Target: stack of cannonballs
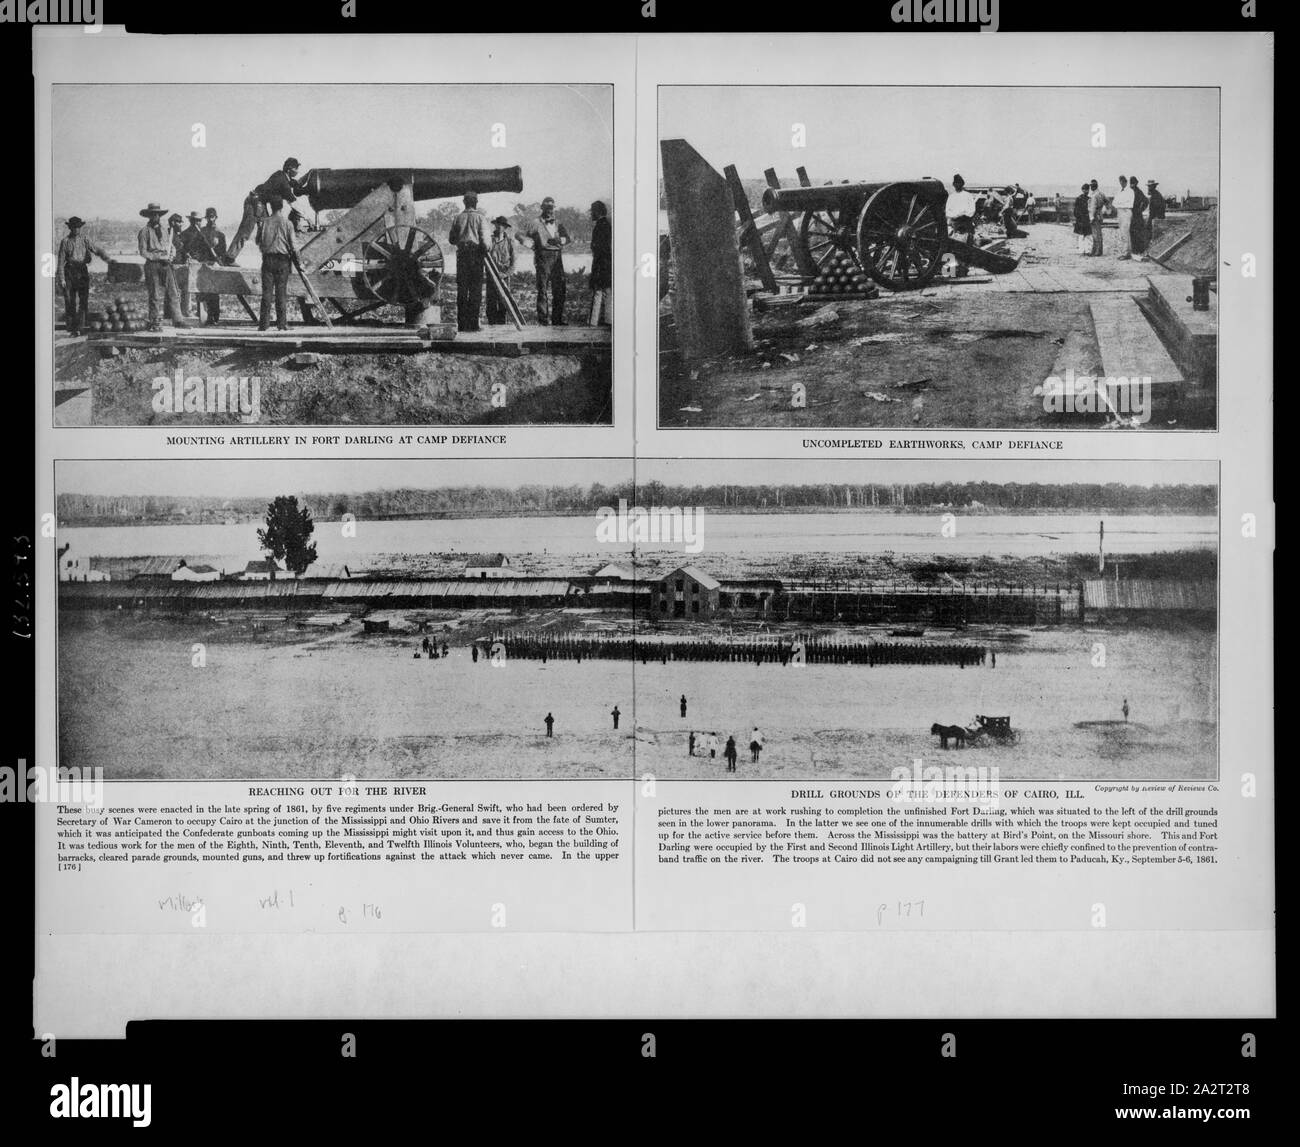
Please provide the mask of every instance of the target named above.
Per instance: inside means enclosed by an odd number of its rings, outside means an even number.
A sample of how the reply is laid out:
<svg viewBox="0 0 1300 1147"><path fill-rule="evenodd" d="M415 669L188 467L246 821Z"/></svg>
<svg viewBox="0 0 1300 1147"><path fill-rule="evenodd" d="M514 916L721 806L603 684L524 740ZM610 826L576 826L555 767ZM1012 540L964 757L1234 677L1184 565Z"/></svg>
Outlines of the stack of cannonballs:
<svg viewBox="0 0 1300 1147"><path fill-rule="evenodd" d="M874 299L879 292L867 274L849 253L839 250L825 262L808 290L809 294L840 296L849 295Z"/></svg>
<svg viewBox="0 0 1300 1147"><path fill-rule="evenodd" d="M147 326L147 311L143 304L130 301L120 295L114 298L113 304L107 309L89 311L87 317L87 327L90 332L123 331L127 332L142 330Z"/></svg>

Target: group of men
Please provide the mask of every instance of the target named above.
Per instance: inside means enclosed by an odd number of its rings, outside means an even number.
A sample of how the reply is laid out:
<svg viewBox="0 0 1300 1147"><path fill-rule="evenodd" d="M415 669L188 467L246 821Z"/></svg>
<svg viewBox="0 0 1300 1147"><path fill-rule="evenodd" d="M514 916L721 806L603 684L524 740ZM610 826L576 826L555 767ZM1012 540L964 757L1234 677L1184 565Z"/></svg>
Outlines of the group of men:
<svg viewBox="0 0 1300 1147"><path fill-rule="evenodd" d="M218 212L209 206L203 215L171 213L154 201L138 213L148 221L137 234L137 251L144 261L144 279L148 295L148 328L160 330L163 317L180 327L192 326L189 290L180 290L173 267L191 262L206 265L233 265L244 244L256 234L262 257L263 288L259 329L269 330L272 304L275 309L278 329L287 329L287 288L291 271L297 260L295 236L303 226L302 217L292 209L286 219L282 209L306 190L298 180L299 161L291 156L267 181L250 191L245 200L242 221L232 243L217 226ZM66 327L71 335L81 334L86 325L89 290L89 265L94 255L110 263L112 255L81 234L85 222L75 215L67 220L68 235L60 242L56 258L56 288L64 295ZM220 294L198 293L195 299L198 316L213 326L220 320Z"/></svg>
<svg viewBox="0 0 1300 1147"><path fill-rule="evenodd" d="M189 263L233 265L245 244L255 236L262 255L262 287L259 330L269 330L273 304L278 329L287 331L288 285L293 269L300 266L295 239L307 225L292 204L307 191L298 159L290 156L267 180L247 192L237 233L229 244L217 226L218 212L211 207L201 216L172 214L155 202L139 212L148 221L137 235L137 246L144 263L149 329L160 330L163 317L181 327L191 326L189 292L180 290L172 267ZM457 252L457 314L459 331L479 331L484 301L485 260L490 259L507 291L517 257L509 219L502 215L489 222L478 206L477 193L464 195L464 208L452 225L449 240ZM532 248L537 284L537 322L565 326L566 274L562 253L572 239L556 215L554 198L546 197L531 231L524 237ZM74 215L67 223L69 234L61 241L57 255L56 286L64 295L68 332L78 334L85 328L89 291L89 264L94 254L109 262L112 256L80 234L85 222ZM608 208L598 200L589 208L593 222L590 325L611 324L612 246ZM488 324L508 322L506 301L494 284L485 298ZM220 294L200 293L195 301L208 326L220 319Z"/></svg>
<svg viewBox="0 0 1300 1147"><path fill-rule="evenodd" d="M1083 183L1073 206L1074 231L1079 255L1095 257L1103 255L1103 219L1108 203L1116 209L1118 259L1124 260L1143 255L1150 245L1154 221L1165 218L1166 204L1155 180L1147 180L1145 195L1140 189L1138 177L1120 175L1119 180L1120 189L1112 199L1103 194L1096 179Z"/></svg>
<svg viewBox="0 0 1300 1147"><path fill-rule="evenodd" d="M515 238L524 239L532 249L537 294L536 317L540 325L564 326L567 285L563 251L573 241L567 229L556 217L554 198L546 197L541 203L539 216L527 235L511 234L510 219L501 215L490 221L478 206L478 194L469 191L463 198L464 208L454 221L449 232L449 243L456 248L457 326L460 332L478 332L484 304L484 279L489 259L495 274L486 295L486 321L493 326L509 320L505 298L497 283L509 292L516 261ZM610 325L610 294L612 278L611 233L608 209L602 201L595 201L589 210L593 221L590 325Z"/></svg>

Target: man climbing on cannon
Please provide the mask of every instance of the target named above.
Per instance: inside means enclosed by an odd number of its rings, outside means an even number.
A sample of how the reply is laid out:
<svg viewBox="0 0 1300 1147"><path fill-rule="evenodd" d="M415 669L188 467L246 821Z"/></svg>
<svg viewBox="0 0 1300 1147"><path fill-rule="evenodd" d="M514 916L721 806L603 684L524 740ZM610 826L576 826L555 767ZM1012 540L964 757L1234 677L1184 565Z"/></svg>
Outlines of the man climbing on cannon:
<svg viewBox="0 0 1300 1147"><path fill-rule="evenodd" d="M291 204L306 191L305 183L299 181L300 161L294 157L287 157L281 168L248 193L243 203L243 217L229 249L229 257L233 262L246 242L254 236L260 220L266 217L271 200L278 197L282 202ZM302 233L304 220L299 212L291 209L288 220L296 234Z"/></svg>

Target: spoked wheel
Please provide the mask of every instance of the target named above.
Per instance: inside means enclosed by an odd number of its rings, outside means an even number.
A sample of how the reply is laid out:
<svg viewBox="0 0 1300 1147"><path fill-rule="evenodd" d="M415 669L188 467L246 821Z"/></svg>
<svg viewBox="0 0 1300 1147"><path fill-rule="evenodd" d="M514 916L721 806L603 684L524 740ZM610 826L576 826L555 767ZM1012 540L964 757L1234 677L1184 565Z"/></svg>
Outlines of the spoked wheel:
<svg viewBox="0 0 1300 1147"><path fill-rule="evenodd" d="M382 235L366 244L363 253L362 279L369 290L377 299L389 304L415 308L436 296L444 270L444 258L438 243L429 233L418 227L400 225L386 229Z"/></svg>
<svg viewBox="0 0 1300 1147"><path fill-rule="evenodd" d="M872 278L883 287L896 291L917 289L926 285L939 270L947 245L947 226L941 207L911 188L900 185L889 185L877 191L865 205L859 218L857 231L859 259Z"/></svg>
<svg viewBox="0 0 1300 1147"><path fill-rule="evenodd" d="M839 253L846 253L855 257L851 230L843 221L843 211L829 210L805 211L800 226L800 238L814 274L819 272Z"/></svg>

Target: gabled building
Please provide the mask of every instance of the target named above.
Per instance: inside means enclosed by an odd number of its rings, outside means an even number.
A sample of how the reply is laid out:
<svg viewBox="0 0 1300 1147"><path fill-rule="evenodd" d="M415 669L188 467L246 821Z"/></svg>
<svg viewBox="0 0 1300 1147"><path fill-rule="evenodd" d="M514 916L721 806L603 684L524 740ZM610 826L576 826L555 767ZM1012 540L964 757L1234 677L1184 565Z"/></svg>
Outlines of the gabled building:
<svg viewBox="0 0 1300 1147"><path fill-rule="evenodd" d="M274 580L280 574L284 572L283 568L273 559L260 559L249 562L239 576L241 580L250 581L263 581Z"/></svg>
<svg viewBox="0 0 1300 1147"><path fill-rule="evenodd" d="M480 579L499 578L513 578L519 576L518 572L511 567L508 558L503 554L473 554L467 556L464 577Z"/></svg>
<svg viewBox="0 0 1300 1147"><path fill-rule="evenodd" d="M687 565L678 567L655 582L651 606L652 616L661 620L701 618L714 615L719 607L720 584L716 579L692 566Z"/></svg>
<svg viewBox="0 0 1300 1147"><path fill-rule="evenodd" d="M182 558L178 567L171 575L172 581L203 582L213 582L221 580L222 572L218 569L209 565L201 564L190 565Z"/></svg>
<svg viewBox="0 0 1300 1147"><path fill-rule="evenodd" d="M82 556L74 551L71 543L67 543L57 550L58 580L62 582L88 582L109 580L109 575L101 570L92 568L90 559Z"/></svg>

